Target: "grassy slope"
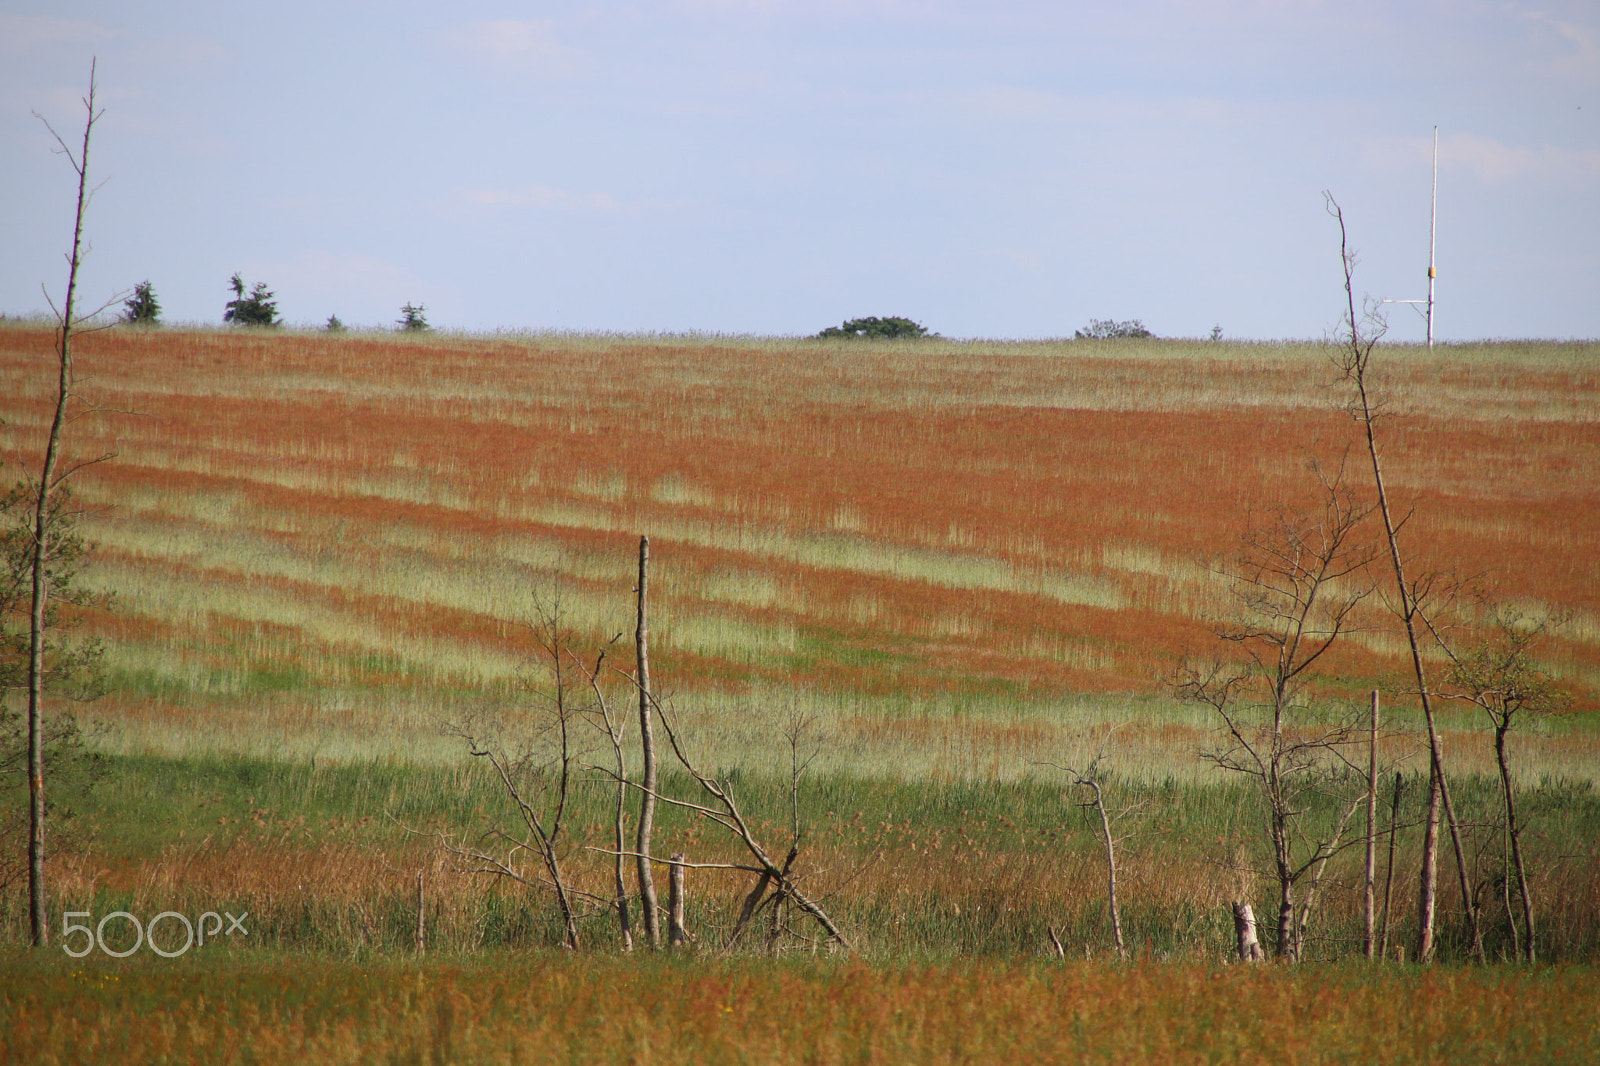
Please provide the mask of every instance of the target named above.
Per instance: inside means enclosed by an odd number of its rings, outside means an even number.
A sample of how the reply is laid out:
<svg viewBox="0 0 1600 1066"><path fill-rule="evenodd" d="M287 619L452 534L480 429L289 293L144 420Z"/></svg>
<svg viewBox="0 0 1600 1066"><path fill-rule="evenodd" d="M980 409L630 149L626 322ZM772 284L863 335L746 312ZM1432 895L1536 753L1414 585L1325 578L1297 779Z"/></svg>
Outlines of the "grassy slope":
<svg viewBox="0 0 1600 1066"><path fill-rule="evenodd" d="M1307 494L1306 459L1334 460L1355 435L1335 406L1326 351L1317 345L838 345L619 338L495 340L112 332L85 338L80 355L96 398L137 415L80 422L78 450L115 447L118 459L83 474L84 498L109 509L93 530L103 546L93 580L121 595L117 613L90 622L111 639L119 693L104 706L123 751L217 749L340 757L453 758L430 734L443 705L511 699L530 646L519 624L559 582L571 620L596 641L629 626L630 558L638 532L654 539L658 671L686 700L722 722L741 703L758 738L787 698L809 703L850 736L858 770L905 765L901 722L985 718L1037 730L1054 746L1107 719L1132 724L1130 757L1161 777L1203 723L1161 703L1156 682L1178 653L1208 641L1207 619L1227 609L1226 588L1208 571L1252 521ZM1544 654L1587 708L1600 700L1600 379L1593 345L1500 346L1395 351L1388 361L1386 454L1399 502L1418 507L1407 535L1418 561L1486 573L1505 598L1572 616ZM40 425L29 362L48 349L45 332L0 329L6 451L27 446ZM1344 688L1360 690L1399 671L1393 634L1371 633L1328 665ZM1558 736L1528 741L1539 764L1571 776L1593 762ZM947 772L988 774L1015 761L1004 742L972 747ZM751 736L729 731L726 755L759 762ZM1488 769L1482 745L1452 737L1467 769ZM1165 740L1146 727L1155 721L1180 727Z"/></svg>
<svg viewBox="0 0 1600 1066"><path fill-rule="evenodd" d="M82 341L84 377L104 402L139 415L80 423L82 451L115 445L119 458L84 475L83 497L106 506L96 580L121 594L117 613L86 620L109 639L120 691L100 707L120 769L112 789L84 809L100 840L60 882L76 899L157 901L161 894L274 901L263 912L281 942L344 948L404 942L404 892L417 852L384 826L384 804L456 826L496 810L437 723L470 707L522 707L532 596L560 584L571 619L594 641L628 627L629 560L638 531L653 535L659 677L704 758L745 772L777 824L781 724L797 712L815 714L828 738L817 766L815 862L838 878L881 845L884 852L845 896L880 943L1031 951L1046 920L1100 943L1096 853L1043 761L1078 763L1116 725L1112 764L1133 815L1127 900L1141 943L1218 950L1215 902L1233 886L1211 859L1251 832L1248 809L1196 759L1208 723L1162 698L1155 680L1226 602L1207 565L1228 552L1251 516L1304 495L1306 456L1336 457L1352 436L1328 389L1326 352L1317 345L842 345L636 338L413 339L110 331ZM1418 511L1407 533L1422 558L1492 572L1504 596L1572 615L1545 654L1587 709L1600 689L1600 379L1594 345L1502 345L1391 353L1386 451L1396 491ZM1557 864L1542 891L1581 919L1572 951L1590 951L1596 737L1587 713L1523 737L1517 750ZM49 349L43 331L0 328L0 391L8 451L28 445L39 426L32 362ZM1394 638L1376 633L1333 663L1332 692L1358 690L1398 672ZM485 889L451 884L440 932L465 946L484 940ZM1488 749L1469 721L1450 718L1448 749L1463 774L1488 770ZM737 885L710 888L701 925L714 928ZM1403 717L1386 755L1415 753L1415 734ZM1329 899L1330 928L1349 928L1349 893ZM497 927L504 939L538 937L527 915Z"/></svg>

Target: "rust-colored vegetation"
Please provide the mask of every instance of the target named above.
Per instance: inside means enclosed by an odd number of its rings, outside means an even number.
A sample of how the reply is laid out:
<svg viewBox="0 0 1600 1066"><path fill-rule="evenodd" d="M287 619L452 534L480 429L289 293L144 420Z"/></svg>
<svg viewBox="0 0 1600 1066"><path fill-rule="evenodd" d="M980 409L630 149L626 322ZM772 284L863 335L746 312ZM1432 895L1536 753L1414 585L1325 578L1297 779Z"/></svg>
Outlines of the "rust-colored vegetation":
<svg viewBox="0 0 1600 1066"><path fill-rule="evenodd" d="M1218 780L1196 757L1216 725L1165 697L1160 681L1184 651L1206 649L1231 600L1215 568L1274 510L1315 503L1314 461L1364 491L1369 471L1322 345L872 345L611 338L413 338L110 329L77 342L81 390L104 409L72 428L76 454L118 453L77 477L79 498L99 508L92 582L118 595L114 609L84 619L108 643L116 690L93 710L111 729L98 743L126 755L234 752L338 764L458 764L464 754L437 726L468 707L526 705L535 603L556 595L586 645L631 629L631 559L641 532L652 538L655 675L699 756L720 767L776 767L785 715L816 713L829 742L814 769L827 780L913 784L931 797L915 817L842 799L816 798L806 862L848 892L842 913L886 942L989 952L1033 951L1046 921L1094 941L1103 905L1096 852L1066 838L1071 812L1044 762L1070 763L1114 725L1113 780L1152 789L1124 870L1134 942L1212 951L1227 938L1221 903L1236 888L1218 861L1253 815L1226 787L1207 791L1213 812L1175 816L1199 794L1158 791ZM1600 352L1592 344L1382 351L1385 467L1413 564L1469 574L1524 611L1558 617L1541 662L1576 699L1571 720L1520 735L1516 755L1529 781L1593 782L1600 759L1588 715L1600 702ZM208 833L64 861L58 884L66 896L139 905L238 898L263 917L262 937L294 946L315 915L313 947L403 945L410 877L430 870L440 942L465 950L537 936L526 900L501 905L502 888L453 874L386 824L297 830L232 799ZM47 330L0 328L0 445L25 455L42 431ZM1403 676L1402 644L1378 610L1321 665L1325 695L1349 700ZM1592 844L1548 866L1536 888L1573 954L1596 942ZM1419 770L1417 727L1401 681L1385 698L1384 766ZM747 884L734 874L697 877L695 927L713 945ZM973 781L1043 788L1025 813L933 809ZM1494 772L1482 724L1453 713L1444 720L1453 774ZM707 861L734 856L730 844L669 823L663 841ZM1353 893L1329 891L1327 927L1348 929L1357 912ZM572 876L589 891L606 892L600 859L575 857ZM574 843L605 844L602 815L591 811ZM488 793L457 812L456 828L484 821ZM405 788L350 804L373 818ZM1393 907L1409 908L1416 884L1403 871ZM1537 816L1560 821L1555 797Z"/></svg>
<svg viewBox="0 0 1600 1066"><path fill-rule="evenodd" d="M117 666L139 684L120 700L208 705L219 718L288 690L303 696L505 686L526 653L530 595L560 577L577 620L594 639L625 627L630 538L646 532L659 547L662 670L678 693L788 689L912 700L993 695L1036 706L1076 693L1149 695L1177 653L1203 643L1226 590L1208 568L1228 555L1252 520L1311 497L1308 460L1334 466L1356 438L1321 348L1156 346L1131 359L1088 346L864 348L598 339L428 340L112 330L82 338L84 392L113 411L74 428L79 453L115 448L119 459L84 473L80 492L103 508L99 581L122 594L117 616L93 620L115 642ZM1409 348L1388 356L1386 460L1410 520L1406 544L1419 563L1487 577L1502 598L1571 616L1544 654L1584 707L1594 707L1600 670L1600 372L1586 349L1525 353L1510 347L1427 357ZM40 425L38 384L49 333L12 327L0 334L9 451L30 445ZM1329 666L1354 688L1395 672L1394 641L1375 633Z"/></svg>

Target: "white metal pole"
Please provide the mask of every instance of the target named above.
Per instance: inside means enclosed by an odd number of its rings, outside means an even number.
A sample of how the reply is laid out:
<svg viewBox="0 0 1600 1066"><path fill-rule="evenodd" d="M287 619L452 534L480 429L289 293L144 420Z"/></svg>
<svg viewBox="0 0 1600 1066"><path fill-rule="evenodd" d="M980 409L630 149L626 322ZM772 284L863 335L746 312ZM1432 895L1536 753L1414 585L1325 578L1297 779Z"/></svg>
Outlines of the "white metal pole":
<svg viewBox="0 0 1600 1066"><path fill-rule="evenodd" d="M1430 209L1430 249L1428 275L1427 321L1427 346L1431 352L1434 342L1434 290L1436 275L1436 243L1438 152L1438 129L1437 124L1434 128L1432 191Z"/></svg>

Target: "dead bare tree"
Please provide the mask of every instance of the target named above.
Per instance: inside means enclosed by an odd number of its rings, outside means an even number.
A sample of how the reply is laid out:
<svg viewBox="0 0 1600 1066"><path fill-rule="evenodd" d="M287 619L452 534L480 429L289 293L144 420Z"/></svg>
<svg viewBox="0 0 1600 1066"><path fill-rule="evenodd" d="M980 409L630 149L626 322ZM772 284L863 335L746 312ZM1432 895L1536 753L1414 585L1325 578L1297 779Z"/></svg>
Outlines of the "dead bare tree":
<svg viewBox="0 0 1600 1066"><path fill-rule="evenodd" d="M797 833L782 864L777 863L757 837L748 819L738 805L731 784L703 773L689 757L668 715L661 712L660 718L674 755L681 766L716 806L709 806L671 797L659 797L666 803L694 811L733 834L753 859L753 864L682 864L689 869L717 866L745 870L758 875L758 884L741 909L741 921L728 941L731 947L745 922L759 910L762 904L760 893L770 886L776 924L777 906L790 902L812 919L826 935L826 941L848 950L853 946L821 905L801 889L794 868L801 849L802 834Z"/></svg>
<svg viewBox="0 0 1600 1066"><path fill-rule="evenodd" d="M686 926L686 913L687 897L685 859L684 853L673 853L669 859L668 945L670 949L680 949L686 947L689 938Z"/></svg>
<svg viewBox="0 0 1600 1066"><path fill-rule="evenodd" d="M535 690L537 714L511 731L489 716L472 716L442 725L443 733L463 739L470 754L489 763L514 807L520 831L491 828L469 843L459 842L451 833L437 833L441 849L464 862L468 872L491 874L524 885L548 890L554 896L562 924L564 946L576 952L581 946L579 901L586 900L610 907L614 902L577 889L565 875L563 837L581 754L574 734L589 709L575 697L575 656L570 654L573 635L566 627L558 598L539 606L539 620L532 627L549 681L549 687ZM532 856L538 866L531 869L525 857Z"/></svg>
<svg viewBox="0 0 1600 1066"><path fill-rule="evenodd" d="M62 531L62 518L73 513L60 505L66 481L85 467L111 458L110 454L75 463L64 458L63 432L81 401L76 390L72 349L73 333L121 296L114 297L91 315L80 316L76 310L79 273L86 250L83 239L84 219L93 193L88 184L88 164L93 128L104 112L96 109L96 64L92 62L88 94L83 99L86 115L81 146L76 152L45 118L38 115L77 175L78 187L65 297L59 309L44 291L56 316L56 389L45 450L37 472L29 475L31 515L30 606L28 657L28 742L29 828L28 863L30 938L35 948L47 945L49 937L44 867L46 806L44 773L47 726L43 706L47 672L47 631L50 627L51 564L59 560L55 542Z"/></svg>
<svg viewBox="0 0 1600 1066"><path fill-rule="evenodd" d="M649 537L640 536L636 597L636 667L635 684L637 689L642 763L640 789L640 809L635 846L637 879L641 904L641 918L646 938L651 948L660 948L660 926L651 855L658 773L653 724L654 705L652 700L649 674L648 585Z"/></svg>
<svg viewBox="0 0 1600 1066"><path fill-rule="evenodd" d="M1365 850L1363 875L1364 894L1363 921L1363 950L1365 958L1374 959L1376 947L1376 910L1375 887L1377 825L1378 738L1379 724L1379 692L1375 689L1371 692L1368 749Z"/></svg>
<svg viewBox="0 0 1600 1066"><path fill-rule="evenodd" d="M1441 742L1430 698L1419 630L1424 626L1419 585L1408 581L1398 535L1405 519L1396 520L1387 494L1375 427L1382 410L1373 392L1372 355L1388 326L1373 310L1358 316L1352 288L1357 255L1349 247L1345 220L1336 200L1325 190L1326 208L1339 225L1341 258L1346 296L1336 366L1355 392L1349 413L1362 425L1398 599L1393 609L1403 624L1429 740L1430 762L1430 788L1424 834L1418 905L1419 926L1416 959L1425 962L1433 958L1436 914L1438 833L1441 806L1451 833L1469 926L1469 937L1475 954L1481 944L1473 912L1464 851L1444 769Z"/></svg>
<svg viewBox="0 0 1600 1066"><path fill-rule="evenodd" d="M801 782L822 748L814 739L817 717L792 708L783 732L790 754L789 795L790 817L790 841L784 864L784 873L791 873L801 852L806 833L800 812ZM767 949L769 953L776 953L787 926L786 911L793 907L793 901L780 885L763 899L762 890L773 885L771 878L759 877L752 895L747 896L741 910L740 919L728 940L725 950L734 945L748 922L763 906L769 910Z"/></svg>
<svg viewBox="0 0 1600 1066"><path fill-rule="evenodd" d="M1235 928L1237 951L1240 961L1247 962L1258 962L1264 960L1264 953L1260 945L1257 933L1257 922L1251 904L1244 900L1236 900L1231 905Z"/></svg>
<svg viewBox="0 0 1600 1066"><path fill-rule="evenodd" d="M606 734L613 749L615 794L614 806L613 905L617 915L620 946L624 952L632 952L633 941L628 894L625 881L626 833L626 800L629 783L624 752L625 720L614 714L601 682L606 652L602 648L591 670L574 652L569 652L575 664L587 678L593 694L601 728ZM619 632L612 643L622 636Z"/></svg>
<svg viewBox="0 0 1600 1066"><path fill-rule="evenodd" d="M1182 662L1170 682L1179 697L1209 708L1221 724L1222 743L1202 756L1220 768L1252 779L1264 804L1266 836L1278 889L1275 955L1295 960L1301 958L1322 877L1363 797L1339 796L1340 784L1360 776L1345 751L1357 732L1353 716L1330 715L1316 706L1305 691L1318 663L1356 623L1356 611L1373 590L1367 572L1374 554L1359 532L1369 512L1343 483L1342 471L1330 478L1317 471L1322 493L1320 513L1310 516L1280 510L1271 528L1247 535L1242 552L1228 570L1240 617L1218 629L1218 639L1238 650L1234 657ZM1302 839L1309 807L1318 799L1334 803L1333 824L1306 844Z"/></svg>
<svg viewBox="0 0 1600 1066"><path fill-rule="evenodd" d="M1080 771L1072 767L1055 766L1066 773L1074 786L1087 790L1089 798L1077 804L1081 808L1094 811L1097 816L1107 864L1107 904L1115 951L1119 959L1124 958L1126 953L1118 902L1118 880L1116 860L1117 839L1112 833L1112 818L1106 807L1102 777L1102 766L1112 731L1109 729L1099 749L1084 771ZM1060 954L1064 954L1052 927L1050 935Z"/></svg>
<svg viewBox="0 0 1600 1066"><path fill-rule="evenodd" d="M1377 954L1380 959L1387 957L1392 913L1392 894L1396 839L1399 817L1399 811L1404 779L1401 772L1396 771L1392 794L1390 816L1388 829L1387 856L1385 870L1383 917Z"/></svg>
<svg viewBox="0 0 1600 1066"><path fill-rule="evenodd" d="M779 865L758 837L738 803L730 783L703 772L691 760L664 707L650 685L648 661L648 539L641 536L637 587L636 670L629 679L638 694L644 767L638 782L628 778L622 752L622 727L601 687L602 654L591 670L568 650L567 655L585 676L595 696L597 720L613 745L613 766L587 766L611 779L618 788L615 848L589 848L614 857L616 897L603 902L618 909L626 944L629 930L620 861L631 856L637 865L646 932L653 946L660 947L660 925L654 902L650 829L657 802L695 813L733 834L754 861L745 863L689 862L681 853L671 856L670 871L678 885L671 920L674 945L687 940L682 917L682 878L686 871L702 869L742 870L757 875L757 884L746 898L724 951L734 946L752 918L763 908L771 908L772 928L769 945L785 932L797 934L782 920L782 909L790 903L817 923L824 932L826 942L848 949L851 945L819 902L801 889L795 867L804 837L798 797L801 778L817 754L805 747L814 718L796 713L785 732L790 747L791 821L793 835L785 860ZM703 804L663 794L659 789L653 739L655 722L659 720L677 760L710 801ZM622 847L624 822L622 794L630 787L642 793L640 825L633 850Z"/></svg>
<svg viewBox="0 0 1600 1066"><path fill-rule="evenodd" d="M416 916L414 934L414 950L419 956L426 953L426 922L424 873L420 870L416 876Z"/></svg>
<svg viewBox="0 0 1600 1066"><path fill-rule="evenodd" d="M1498 772L1504 807L1504 835L1512 869L1502 870L1507 916L1513 942L1513 954L1531 963L1536 959L1534 914L1521 840L1524 827L1518 820L1515 781L1510 767L1507 741L1512 730L1529 719L1561 711L1571 700L1535 662L1531 653L1550 626L1549 619L1530 618L1507 608L1489 608L1488 633L1469 651L1457 653L1439 633L1439 643L1452 663L1444 682L1443 698L1471 704L1483 711L1493 729ZM1513 874L1520 907L1521 929L1510 898Z"/></svg>
<svg viewBox="0 0 1600 1066"><path fill-rule="evenodd" d="M716 869L745 871L756 875L758 881L746 897L723 950L732 950L753 918L763 909L770 909L769 949L775 947L777 938L788 932L798 936L782 919L781 908L791 903L821 928L824 942L849 950L853 946L821 904L800 888L801 877L795 869L805 834L798 820L798 800L791 800L794 836L781 865L759 838L737 800L731 783L701 771L688 754L665 709L653 694L649 701L663 728L677 762L710 801L704 804L655 792L655 800L697 814L732 834L750 857L752 862L691 862L674 856L673 867L682 870ZM792 722L787 733L791 747L791 778L794 788L814 756L799 754L810 720L802 716ZM613 774L607 767L594 767L604 773ZM646 786L641 782L631 785L643 791ZM636 852L628 852L636 858L642 857Z"/></svg>

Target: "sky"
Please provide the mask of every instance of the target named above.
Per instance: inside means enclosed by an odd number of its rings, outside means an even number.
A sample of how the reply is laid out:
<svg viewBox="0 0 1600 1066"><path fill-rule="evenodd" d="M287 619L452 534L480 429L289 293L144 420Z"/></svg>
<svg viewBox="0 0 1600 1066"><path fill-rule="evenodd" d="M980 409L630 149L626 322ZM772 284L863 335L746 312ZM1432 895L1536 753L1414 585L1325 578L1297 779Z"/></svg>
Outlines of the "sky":
<svg viewBox="0 0 1600 1066"><path fill-rule="evenodd" d="M269 285L288 324L391 327L409 301L438 328L806 335L855 316L904 315L949 338L1067 337L1094 319L1139 320L1161 337L1322 338L1338 325L1342 296L1337 227L1325 211L1324 189L1340 202L1358 255L1357 294L1378 300L1426 296L1433 128L1439 127L1436 335L1442 339L1600 337L1600 5L1593 0L1398 2L1290 0L665 0L661 3L161 0L0 0L0 314L42 313L65 289L76 179L37 112L76 147L93 58L103 115L93 132L83 302L92 308L149 279L169 321L220 324L233 272ZM1421 340L1424 322L1411 305L1387 305L1394 340Z"/></svg>

